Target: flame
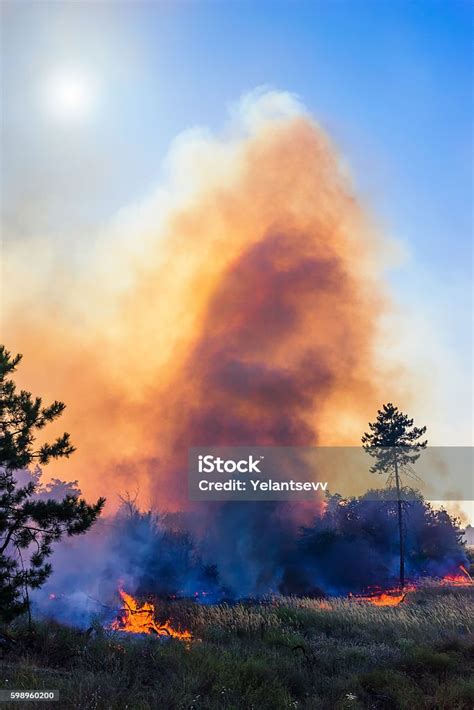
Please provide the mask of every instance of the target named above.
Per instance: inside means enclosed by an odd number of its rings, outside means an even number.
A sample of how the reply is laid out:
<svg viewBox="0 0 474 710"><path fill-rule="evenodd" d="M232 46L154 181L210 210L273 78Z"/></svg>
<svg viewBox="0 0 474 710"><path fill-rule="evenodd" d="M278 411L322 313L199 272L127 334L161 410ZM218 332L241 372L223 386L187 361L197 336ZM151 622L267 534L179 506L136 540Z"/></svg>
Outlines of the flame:
<svg viewBox="0 0 474 710"><path fill-rule="evenodd" d="M403 590L397 589L391 589L384 591L380 591L378 590L365 595L356 595L354 598L358 601L362 601L370 603L376 606L397 606L404 601L408 592L412 592L416 589L415 585L410 585L404 586Z"/></svg>
<svg viewBox="0 0 474 710"><path fill-rule="evenodd" d="M161 624L158 623L155 618L155 606L150 602L145 602L142 606L129 594L122 589L119 589L119 593L124 604L124 606L120 613L119 617L111 623L110 628L114 630L135 633L156 634L162 636L168 636L181 640L188 641L192 639L192 634L187 630L182 631L173 629L169 620Z"/></svg>
<svg viewBox="0 0 474 710"><path fill-rule="evenodd" d="M463 565L459 565L459 568L462 574L458 574L448 575L444 576L441 582L442 585L467 586L470 586L474 584L473 580L467 569Z"/></svg>
<svg viewBox="0 0 474 710"><path fill-rule="evenodd" d="M473 582L473 580L470 574L466 568L461 564L459 567L461 571L465 574L471 583Z"/></svg>
<svg viewBox="0 0 474 710"><path fill-rule="evenodd" d="M369 596L366 600L376 606L398 606L405 598L407 592L403 592L394 594L392 593L382 593L379 595L371 598Z"/></svg>
<svg viewBox="0 0 474 710"><path fill-rule="evenodd" d="M356 595L355 597L349 596L359 601L368 602L376 606L398 606L406 597L409 592L416 591L418 587L414 584L406 585L403 590L395 589L383 591L378 590L366 595ZM467 569L462 564L459 567L461 573L457 574L445 575L440 582L440 586L470 586L474 584L473 580Z"/></svg>

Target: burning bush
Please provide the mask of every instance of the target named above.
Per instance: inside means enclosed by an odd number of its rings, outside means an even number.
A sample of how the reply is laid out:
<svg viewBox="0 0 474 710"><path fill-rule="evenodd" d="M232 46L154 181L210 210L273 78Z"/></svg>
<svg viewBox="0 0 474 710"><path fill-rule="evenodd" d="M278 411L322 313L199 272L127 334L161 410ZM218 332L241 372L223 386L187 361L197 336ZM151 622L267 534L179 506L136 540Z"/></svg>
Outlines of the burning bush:
<svg viewBox="0 0 474 710"><path fill-rule="evenodd" d="M332 593L361 592L376 584L386 589L395 586L398 579L398 541L397 504L391 489L367 492L363 497L346 500L336 495L329 498L324 514L315 519L313 526L303 529L299 543L301 574L307 589L317 586ZM407 498L404 502L406 525L404 532L406 547L406 566L408 578L412 580L424 576L442 576L457 572L459 565L466 563L465 549L461 540L462 532L457 522L444 510L433 509L418 492L409 489Z"/></svg>
<svg viewBox="0 0 474 710"><path fill-rule="evenodd" d="M113 630L138 634L154 634L161 636L187 641L191 640L192 636L188 630L183 631L173 628L169 620L160 623L156 620L154 603L146 602L140 605L135 598L124 590L120 588L119 593L123 603L123 606L117 619L112 622L111 627Z"/></svg>
<svg viewBox="0 0 474 710"><path fill-rule="evenodd" d="M389 594L388 604L404 598L393 591L398 582L398 527L396 505L390 491L371 492L360 498L345 500L338 496L328 497L324 511L315 517L313 524L298 531L288 521L286 503L272 503L255 510L255 523L251 531L237 524L244 512L241 504L226 503L215 519L222 522L220 535L199 535L193 518L188 515L171 515L140 511L135 504L124 505L116 515L100 523L82 540L75 540L57 550L60 561L41 605L44 612L66 621L88 626L91 614L100 613L101 606L94 603L94 598L113 606L118 583L122 582L127 590L141 598L154 597L161 600L186 597L205 603L260 597L274 593L318 597L337 596L349 594L380 597L384 592ZM406 569L410 585L422 576L445 577L448 586L451 578L465 584L467 574L460 569L460 564L469 567L457 522L444 511L434 509L419 495L405 502ZM90 553L91 546L96 550L92 559ZM53 601L47 598L48 593L54 593Z"/></svg>
<svg viewBox="0 0 474 710"><path fill-rule="evenodd" d="M128 502L123 505L114 519L114 534L109 542L109 557L120 560L120 573L132 581L137 594L152 594L158 596L174 596L179 595L194 596L201 591L212 592L216 591L218 581L216 568L205 564L192 534L184 526L185 522L173 519L173 517L151 511L143 512L133 503Z"/></svg>

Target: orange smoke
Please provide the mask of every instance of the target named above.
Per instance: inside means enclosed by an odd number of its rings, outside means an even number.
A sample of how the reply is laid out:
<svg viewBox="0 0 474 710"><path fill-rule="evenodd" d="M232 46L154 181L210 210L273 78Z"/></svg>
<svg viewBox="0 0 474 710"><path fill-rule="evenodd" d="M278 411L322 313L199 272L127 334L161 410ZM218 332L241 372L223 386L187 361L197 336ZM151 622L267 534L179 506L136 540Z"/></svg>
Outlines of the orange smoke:
<svg viewBox="0 0 474 710"><path fill-rule="evenodd" d="M114 504L113 494L139 487L141 503L176 509L186 504L186 449L193 445L253 444L268 445L357 444L366 424L388 393L379 394L380 367L375 360L379 321L386 305L380 274L379 245L365 219L328 139L298 105L270 93L250 100L238 131L222 141L199 135L184 136L176 143L168 160L169 185L136 210L122 214L89 251L89 260L80 266L49 261L42 275L7 306L6 346L25 355L20 374L21 384L46 399L59 398L68 405L60 427L69 430L78 449L71 461L51 466L51 473L61 478L78 479L86 495L106 494ZM31 267L38 275L43 263L33 255Z"/></svg>

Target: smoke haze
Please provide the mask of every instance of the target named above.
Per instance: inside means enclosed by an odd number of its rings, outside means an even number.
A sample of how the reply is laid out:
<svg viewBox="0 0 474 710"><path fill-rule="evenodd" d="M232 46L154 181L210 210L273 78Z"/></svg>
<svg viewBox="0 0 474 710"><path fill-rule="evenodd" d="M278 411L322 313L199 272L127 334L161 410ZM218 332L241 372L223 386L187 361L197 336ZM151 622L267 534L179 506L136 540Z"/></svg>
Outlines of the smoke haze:
<svg viewBox="0 0 474 710"><path fill-rule="evenodd" d="M244 98L234 110L224 136L217 139L201 129L178 136L167 158L165 184L139 205L124 210L96 236L94 247L84 235L84 253L69 260L44 239L9 250L5 309L6 343L26 356L20 372L21 385L48 398L65 400L68 408L57 429L70 431L77 450L71 460L51 471L56 477L77 479L86 496L106 494L112 510L121 491L139 489L139 503L173 511L186 508L186 449L198 445L354 445L383 399L407 402L409 390L399 369L381 356L381 319L390 307L382 281L385 248L357 201L341 161L325 135L293 96L276 92L258 92Z"/></svg>

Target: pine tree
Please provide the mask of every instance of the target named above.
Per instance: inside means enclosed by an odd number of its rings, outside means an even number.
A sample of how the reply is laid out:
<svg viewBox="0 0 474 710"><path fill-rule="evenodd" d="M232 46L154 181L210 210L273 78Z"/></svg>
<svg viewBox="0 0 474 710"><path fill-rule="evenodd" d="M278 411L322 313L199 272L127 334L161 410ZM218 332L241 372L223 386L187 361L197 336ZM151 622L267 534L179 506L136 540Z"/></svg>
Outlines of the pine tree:
<svg viewBox="0 0 474 710"><path fill-rule="evenodd" d="M48 560L52 552L52 545L66 535L70 536L83 533L90 528L102 511L106 499L100 498L92 505L74 495L66 495L61 501L33 499L37 486L34 480L24 486L18 486L14 473L35 463L46 465L50 460L70 456L75 450L70 441L69 434L65 433L50 444L35 445L36 432L55 420L64 412L65 405L57 400L48 406L43 406L42 400L25 391L18 391L14 382L11 378L21 360L21 355L14 356L0 345L0 620L7 622L27 611L31 622L29 596L29 590L41 587L53 570Z"/></svg>
<svg viewBox="0 0 474 710"><path fill-rule="evenodd" d="M374 473L394 473L397 498L399 541L399 557L400 561L399 576L400 589L404 589L405 581L405 566L403 520L402 489L400 475L403 468L416 462L420 455L420 451L427 447L427 440L420 440L426 432L426 427L419 428L414 426L414 421L392 404L388 403L378 410L376 421L369 424L370 432L364 433L361 440L364 448L376 461L370 470Z"/></svg>

